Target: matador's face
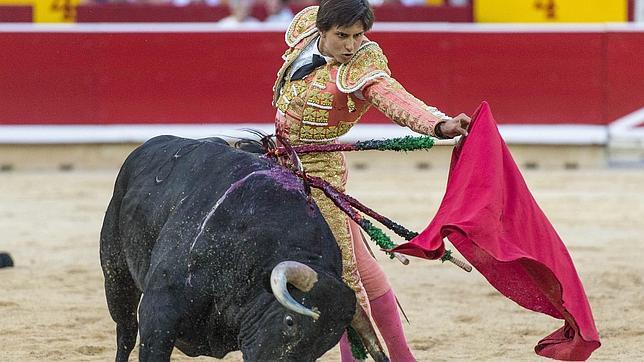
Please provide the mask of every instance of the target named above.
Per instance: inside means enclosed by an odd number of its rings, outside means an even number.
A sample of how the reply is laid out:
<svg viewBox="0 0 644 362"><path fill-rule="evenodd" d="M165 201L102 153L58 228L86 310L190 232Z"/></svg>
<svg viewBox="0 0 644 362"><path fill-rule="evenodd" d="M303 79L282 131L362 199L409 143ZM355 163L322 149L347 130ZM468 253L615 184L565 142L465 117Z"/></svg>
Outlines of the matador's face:
<svg viewBox="0 0 644 362"><path fill-rule="evenodd" d="M320 37L319 50L323 55L332 57L340 63L344 63L348 62L358 49L363 41L364 35L364 25L359 21L350 26L334 26L330 29L320 33Z"/></svg>

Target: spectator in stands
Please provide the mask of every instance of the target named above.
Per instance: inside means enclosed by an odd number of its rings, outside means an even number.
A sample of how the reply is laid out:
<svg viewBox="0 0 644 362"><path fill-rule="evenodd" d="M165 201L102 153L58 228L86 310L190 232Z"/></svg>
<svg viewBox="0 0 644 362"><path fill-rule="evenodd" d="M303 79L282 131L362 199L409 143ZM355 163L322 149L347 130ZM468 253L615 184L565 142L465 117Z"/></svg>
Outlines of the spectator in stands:
<svg viewBox="0 0 644 362"><path fill-rule="evenodd" d="M385 4L396 4L400 3L401 0L368 0L368 2L373 6L377 6L375 7Z"/></svg>
<svg viewBox="0 0 644 362"><path fill-rule="evenodd" d="M277 23L288 23L292 20L294 15L292 11L289 6L289 0L264 0L266 11L268 15L264 22Z"/></svg>
<svg viewBox="0 0 644 362"><path fill-rule="evenodd" d="M219 0L171 0L171 3L176 6L186 6L192 4L198 4L202 3L207 5L210 6L217 6L219 5L223 2Z"/></svg>
<svg viewBox="0 0 644 362"><path fill-rule="evenodd" d="M86 0L82 3L93 4L105 4L109 3L116 4L131 4L156 5L160 5L167 4L169 0Z"/></svg>
<svg viewBox="0 0 644 362"><path fill-rule="evenodd" d="M254 0L228 0L228 6L231 14L227 17L222 19L217 23L224 25L234 25L244 23L256 23L260 21L250 15L254 4Z"/></svg>
<svg viewBox="0 0 644 362"><path fill-rule="evenodd" d="M427 5L427 4L426 0L400 0L400 2L402 5L409 6L422 6Z"/></svg>
<svg viewBox="0 0 644 362"><path fill-rule="evenodd" d="M436 1L428 0L370 0L371 5L378 5L384 3L398 2L406 6L418 6L435 5L433 6L447 5L457 7L467 6L470 4L470 0L434 0Z"/></svg>
<svg viewBox="0 0 644 362"><path fill-rule="evenodd" d="M469 6L470 4L470 0L449 0L448 3L451 6L456 7L460 7Z"/></svg>
<svg viewBox="0 0 644 362"><path fill-rule="evenodd" d="M347 133L372 105L396 123L420 133L445 138L466 135L470 119L466 114L451 117L411 95L391 74L387 64L387 59L378 45L365 37L364 33L372 27L374 16L367 0L321 0L320 5L308 7L297 14L288 29L285 38L288 47L274 87L273 105L277 108L275 124L276 134L293 144L324 144L335 143L337 138ZM345 215L319 190L312 190L312 195L335 236L343 258L343 279L355 292L362 312L355 317L365 323L371 323L364 316L369 310L385 342L392 362L410 362L415 360L407 344L397 308L394 293L384 273L367 250L358 226ZM301 164L309 175L321 177L341 191L345 190L347 169L343 154L338 153L300 154ZM345 334L341 342L341 361L353 361Z"/></svg>

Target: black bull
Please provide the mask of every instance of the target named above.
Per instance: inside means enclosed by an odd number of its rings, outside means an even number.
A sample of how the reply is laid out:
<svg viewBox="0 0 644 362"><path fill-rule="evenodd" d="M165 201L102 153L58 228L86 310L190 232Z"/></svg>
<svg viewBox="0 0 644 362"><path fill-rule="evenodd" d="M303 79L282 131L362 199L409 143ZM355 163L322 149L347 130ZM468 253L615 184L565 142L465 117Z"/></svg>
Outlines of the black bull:
<svg viewBox="0 0 644 362"><path fill-rule="evenodd" d="M150 140L131 153L120 170L102 228L100 249L107 301L110 313L117 326L117 361L126 361L136 342L137 329L140 337L139 359L145 361L169 361L174 345L189 356L205 355L221 358L231 351L240 350L247 361L313 361L336 344L355 313L355 295L341 280L341 259L339 250L329 228L316 205L306 195L301 181L289 171L258 155L232 148L219 139L190 140L169 136L160 136Z"/></svg>

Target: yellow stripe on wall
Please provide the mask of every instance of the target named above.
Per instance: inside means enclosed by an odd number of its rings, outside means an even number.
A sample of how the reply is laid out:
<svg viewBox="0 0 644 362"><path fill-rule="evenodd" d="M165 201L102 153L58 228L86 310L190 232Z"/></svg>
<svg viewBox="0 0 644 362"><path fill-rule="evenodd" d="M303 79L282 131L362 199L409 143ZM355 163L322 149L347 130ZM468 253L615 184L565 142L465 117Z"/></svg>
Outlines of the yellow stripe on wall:
<svg viewBox="0 0 644 362"><path fill-rule="evenodd" d="M628 21L628 0L473 0L474 10L474 18L476 22L624 22Z"/></svg>
<svg viewBox="0 0 644 362"><path fill-rule="evenodd" d="M56 23L75 22L76 18L76 8L79 4L81 0L38 0L34 3L33 12L33 22Z"/></svg>
<svg viewBox="0 0 644 362"><path fill-rule="evenodd" d="M71 22L75 22L76 18L76 8L82 0L0 0L0 6L6 5L31 6L33 7L33 22L50 23Z"/></svg>

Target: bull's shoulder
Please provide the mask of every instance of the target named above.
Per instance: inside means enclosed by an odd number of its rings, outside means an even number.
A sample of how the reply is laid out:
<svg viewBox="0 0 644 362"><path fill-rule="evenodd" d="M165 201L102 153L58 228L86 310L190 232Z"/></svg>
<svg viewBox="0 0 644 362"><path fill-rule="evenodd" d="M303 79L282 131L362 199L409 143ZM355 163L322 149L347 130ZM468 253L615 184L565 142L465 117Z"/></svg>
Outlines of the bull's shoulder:
<svg viewBox="0 0 644 362"><path fill-rule="evenodd" d="M225 140L217 137L206 138L202 139L193 139L180 137L172 135L159 135L148 140L132 152L126 163L131 159L143 158L145 163L156 160L165 160L172 157L177 158L187 154L200 146L207 145L215 145L215 147L223 147L230 148Z"/></svg>
<svg viewBox="0 0 644 362"><path fill-rule="evenodd" d="M216 137L200 139L191 139L164 135L152 138L140 146L129 155L121 169L124 179L138 179L142 177L150 177L162 180L169 180L170 176L183 184L194 182L214 182L214 180L222 178L222 173L228 174L232 177L239 176L243 177L250 171L269 168L271 162L258 154L244 151L231 146L224 140ZM189 174L189 180L182 180Z"/></svg>

